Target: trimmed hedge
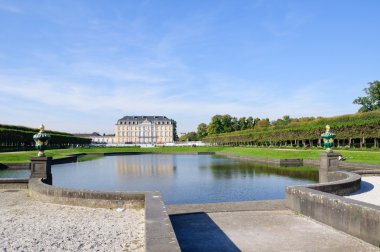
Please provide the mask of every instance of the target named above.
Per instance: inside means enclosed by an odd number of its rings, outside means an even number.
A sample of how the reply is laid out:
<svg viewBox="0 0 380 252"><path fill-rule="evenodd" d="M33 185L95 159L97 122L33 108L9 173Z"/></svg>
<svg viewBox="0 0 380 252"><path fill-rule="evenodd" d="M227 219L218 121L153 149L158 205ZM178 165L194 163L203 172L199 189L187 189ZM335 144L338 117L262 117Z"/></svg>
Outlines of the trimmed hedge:
<svg viewBox="0 0 380 252"><path fill-rule="evenodd" d="M331 131L337 134L336 140L344 140L351 144L351 139L360 139L360 141L364 143L366 139L372 139L376 147L377 139L380 138L380 111L371 111L373 112L361 113L325 118L320 117L310 121L304 122L296 120L285 126L278 126L280 127L271 126L265 129L253 129L220 134L210 135L203 139L206 142L220 144L243 144L247 143L252 144L274 143L276 145L294 141L297 145L299 141L307 142L311 144L316 141L320 143L320 135L325 131L325 127L327 124L331 126Z"/></svg>
<svg viewBox="0 0 380 252"><path fill-rule="evenodd" d="M33 135L39 132L39 129L35 129L21 126L3 125L0 124L0 143L1 149L9 149L7 147L23 147L34 146ZM91 139L77 137L71 134L63 132L53 131L45 131L51 135L51 139L49 145L53 147L63 147L73 145L82 145L91 143Z"/></svg>

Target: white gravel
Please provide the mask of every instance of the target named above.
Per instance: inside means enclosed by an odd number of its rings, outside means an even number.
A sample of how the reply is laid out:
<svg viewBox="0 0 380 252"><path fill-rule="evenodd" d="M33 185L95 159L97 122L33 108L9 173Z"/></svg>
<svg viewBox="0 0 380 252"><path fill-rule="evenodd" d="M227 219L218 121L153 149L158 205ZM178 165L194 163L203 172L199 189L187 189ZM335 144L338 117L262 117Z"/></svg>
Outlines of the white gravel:
<svg viewBox="0 0 380 252"><path fill-rule="evenodd" d="M380 176L363 176L362 179L361 186L360 190L350 195L345 197L349 198L380 206Z"/></svg>
<svg viewBox="0 0 380 252"><path fill-rule="evenodd" d="M129 209L119 212L109 209L79 207L37 202L28 196L28 191L24 190L0 190L0 251L118 251L144 251L144 232L145 220L143 208L135 209Z"/></svg>

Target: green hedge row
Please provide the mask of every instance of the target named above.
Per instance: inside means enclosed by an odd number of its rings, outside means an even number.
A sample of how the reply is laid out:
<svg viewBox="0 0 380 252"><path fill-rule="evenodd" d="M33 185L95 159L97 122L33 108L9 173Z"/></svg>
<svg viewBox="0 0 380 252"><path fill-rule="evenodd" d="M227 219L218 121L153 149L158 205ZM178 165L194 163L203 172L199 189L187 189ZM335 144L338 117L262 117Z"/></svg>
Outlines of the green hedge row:
<svg viewBox="0 0 380 252"><path fill-rule="evenodd" d="M8 129L24 131L39 132L39 129L37 128L32 128L23 126L11 125L0 124L0 128L3 129ZM73 135L69 133L56 131L46 130L47 133L52 134L56 134L72 136Z"/></svg>
<svg viewBox="0 0 380 252"><path fill-rule="evenodd" d="M316 118L315 120L304 122L302 120L291 122L289 125L278 127L271 126L265 129L258 129L239 131L228 133L210 135L203 139L205 142L214 143L252 142L256 143L271 142L279 142L301 140L316 140L320 139L320 135L325 131L325 127L327 124L331 126L331 131L337 134L336 140L355 139L373 139L380 138L380 111L372 111L374 112L352 114L328 118Z"/></svg>
<svg viewBox="0 0 380 252"><path fill-rule="evenodd" d="M33 146L34 144L33 135L38 133L39 129L32 129L30 128L17 126L13 127L6 125L9 127L4 128L0 124L0 146ZM91 139L84 138L80 138L68 133L59 132L53 131L46 131L51 135L50 145L55 146L60 146L76 145L91 144Z"/></svg>

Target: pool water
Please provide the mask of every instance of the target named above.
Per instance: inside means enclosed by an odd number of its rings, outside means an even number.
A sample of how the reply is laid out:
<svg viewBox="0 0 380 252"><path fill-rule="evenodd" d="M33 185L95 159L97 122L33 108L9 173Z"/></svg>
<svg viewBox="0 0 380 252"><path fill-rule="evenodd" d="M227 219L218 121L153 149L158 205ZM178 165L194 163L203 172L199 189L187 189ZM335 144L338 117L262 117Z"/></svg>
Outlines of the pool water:
<svg viewBox="0 0 380 252"><path fill-rule="evenodd" d="M238 201L248 201L278 199L283 199L285 195L285 186L315 183L318 179L318 172L306 168L298 170L286 168L273 167L256 163L212 155L175 155L153 154L141 154L136 155L106 156L96 160L56 165L52 165L53 185L71 188L113 191L160 191L166 204L181 204Z"/></svg>

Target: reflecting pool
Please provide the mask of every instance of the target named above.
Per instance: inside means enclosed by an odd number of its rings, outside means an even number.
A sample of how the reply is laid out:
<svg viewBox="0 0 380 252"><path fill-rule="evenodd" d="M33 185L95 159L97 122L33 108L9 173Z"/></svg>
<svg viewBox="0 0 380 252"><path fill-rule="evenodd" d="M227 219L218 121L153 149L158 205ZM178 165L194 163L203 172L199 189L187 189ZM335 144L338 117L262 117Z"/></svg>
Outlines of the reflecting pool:
<svg viewBox="0 0 380 252"><path fill-rule="evenodd" d="M160 191L166 204L180 204L237 201L247 201L277 199L283 199L285 194L285 187L291 185L298 185L314 183L318 180L318 171L302 168L285 168L275 167L234 159L212 155L174 155L152 154L143 154L139 155L106 156L99 159L90 161L56 165L52 165L53 185L72 188L113 191Z"/></svg>

